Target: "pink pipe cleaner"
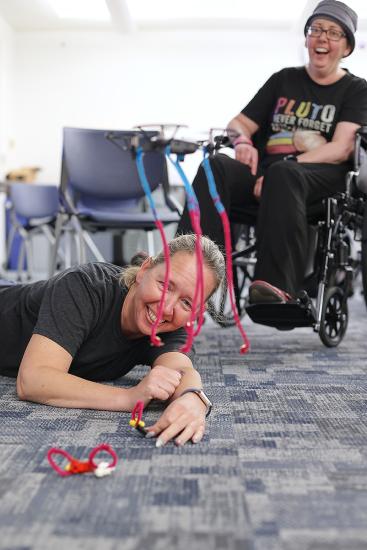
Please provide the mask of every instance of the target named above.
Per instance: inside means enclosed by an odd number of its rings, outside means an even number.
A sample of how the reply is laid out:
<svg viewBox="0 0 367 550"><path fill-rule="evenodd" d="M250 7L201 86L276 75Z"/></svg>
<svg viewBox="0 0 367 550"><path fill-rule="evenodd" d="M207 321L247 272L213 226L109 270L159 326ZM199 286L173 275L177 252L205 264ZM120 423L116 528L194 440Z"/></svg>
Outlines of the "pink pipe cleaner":
<svg viewBox="0 0 367 550"><path fill-rule="evenodd" d="M231 305L236 325L240 332L243 340L243 343L240 349L240 353L246 353L249 349L250 345L246 334L242 326L235 301L233 278L232 251L230 222L226 211L221 201L216 188L214 176L210 165L210 161L205 148L203 165L206 175L208 183L210 194L213 200L215 206L221 219L224 233L226 257L226 271L228 290Z"/></svg>

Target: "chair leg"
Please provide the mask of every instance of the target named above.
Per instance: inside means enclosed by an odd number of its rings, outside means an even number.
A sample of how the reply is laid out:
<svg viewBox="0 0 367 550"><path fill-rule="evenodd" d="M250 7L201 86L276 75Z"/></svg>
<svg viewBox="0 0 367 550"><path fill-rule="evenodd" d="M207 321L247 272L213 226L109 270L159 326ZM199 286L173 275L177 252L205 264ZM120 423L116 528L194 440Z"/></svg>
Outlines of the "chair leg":
<svg viewBox="0 0 367 550"><path fill-rule="evenodd" d="M18 271L18 278L22 279L22 273L24 270L24 258L26 261L26 268L27 280L32 280L32 267L33 269L32 262L33 262L32 245L30 235L30 231L28 231L22 226L18 226L18 232L22 239L22 254L19 254Z"/></svg>
<svg viewBox="0 0 367 550"><path fill-rule="evenodd" d="M24 265L25 255L25 243L23 238L22 241L20 245L18 254L17 271L17 281L21 282L23 279L22 277Z"/></svg>
<svg viewBox="0 0 367 550"><path fill-rule="evenodd" d="M24 239L24 243L26 254L26 266L27 280L32 280L34 271L33 260L33 256L32 243L31 239L29 235L26 235L28 236Z"/></svg>
<svg viewBox="0 0 367 550"><path fill-rule="evenodd" d="M148 253L151 257L155 255L154 238L154 234L152 230L146 232L147 237Z"/></svg>
<svg viewBox="0 0 367 550"><path fill-rule="evenodd" d="M66 230L64 234L65 250L65 268L67 269L71 267L72 263L72 259L73 239L74 233L70 226L69 226Z"/></svg>
<svg viewBox="0 0 367 550"><path fill-rule="evenodd" d="M6 250L6 257L4 265L4 270L10 269L9 268L9 266L11 258L11 254L13 245L17 231L17 228L13 225L11 225L8 236Z"/></svg>
<svg viewBox="0 0 367 550"><path fill-rule="evenodd" d="M40 228L44 234L48 241L49 245L49 258L52 253L54 245L55 245L55 236L52 230L51 229L48 225L42 225ZM63 263L64 263L65 258L62 249L60 248L57 252L57 258L58 256Z"/></svg>
<svg viewBox="0 0 367 550"><path fill-rule="evenodd" d="M80 248L80 255L78 261L80 263L84 263L87 261L86 252L85 246L87 246L94 256L98 262L105 262L105 259L94 242L88 231L84 230L81 225L76 215L73 219L73 225L77 234L79 238Z"/></svg>
<svg viewBox="0 0 367 550"><path fill-rule="evenodd" d="M82 228L80 223L77 217L73 215L71 219L71 224L74 235L76 250L76 258L77 264L81 264L86 262L86 254L84 237Z"/></svg>
<svg viewBox="0 0 367 550"><path fill-rule="evenodd" d="M61 235L64 223L64 214L59 213L56 218L54 238L54 243L51 249L50 257L49 262L49 269L48 276L49 278L53 276L56 270L56 266L58 253L60 244Z"/></svg>
<svg viewBox="0 0 367 550"><path fill-rule="evenodd" d="M95 257L98 262L104 262L106 261L102 254L101 253L90 235L87 231L83 230L83 234L84 240L88 247Z"/></svg>

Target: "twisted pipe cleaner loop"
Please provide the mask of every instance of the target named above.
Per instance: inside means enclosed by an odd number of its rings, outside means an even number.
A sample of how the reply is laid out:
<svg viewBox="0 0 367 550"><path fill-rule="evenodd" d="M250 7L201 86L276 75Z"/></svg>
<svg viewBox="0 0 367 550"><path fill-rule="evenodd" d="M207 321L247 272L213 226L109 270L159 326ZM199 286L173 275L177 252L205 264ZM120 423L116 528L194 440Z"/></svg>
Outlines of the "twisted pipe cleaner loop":
<svg viewBox="0 0 367 550"><path fill-rule="evenodd" d="M111 456L112 460L108 465L109 470L115 468L117 461L117 455L113 448L109 445L103 443L93 449L90 454L87 461L81 461L75 458L66 451L64 449L52 447L47 454L47 458L51 466L60 476L64 477L72 475L93 472L98 468L98 464L94 460L97 454L104 451ZM66 459L68 462L65 469L62 469L54 459L54 455L59 455Z"/></svg>
<svg viewBox="0 0 367 550"><path fill-rule="evenodd" d="M187 340L183 347L181 347L181 351L186 352L190 351L194 339L199 333L204 321L205 306L204 301L204 285L203 262L203 256L201 242L202 232L200 222L200 211L198 201L194 191L186 175L180 164L180 160L183 160L183 155L176 155L176 160L172 159L170 147L168 145L165 149L166 156L178 173L184 185L187 201L188 210L191 223L194 232L196 236L195 246L195 250L197 270L197 280L190 319L186 326ZM196 313L199 308L199 314L197 318L197 326L195 330Z"/></svg>
<svg viewBox="0 0 367 550"><path fill-rule="evenodd" d="M225 241L226 261L227 282L230 301L236 325L240 332L243 340L243 343L239 351L244 354L248 351L250 346L248 338L243 328L239 317L234 294L233 274L232 255L231 233L229 220L223 204L220 199L216 186L214 176L211 167L209 157L209 153L206 147L203 148L204 156L203 165L207 180L210 194L219 215L221 219L223 228Z"/></svg>
<svg viewBox="0 0 367 550"><path fill-rule="evenodd" d="M143 160L144 153L142 147L139 146L136 151L136 163L140 181L147 198L154 217L156 227L159 231L163 245L165 264L165 270L164 283L157 313L156 319L153 325L150 338L151 344L158 347L163 345L161 338L157 334L157 329L163 317L163 310L169 284L170 270L170 256L169 249L162 222L159 218L152 195L149 183L145 171Z"/></svg>

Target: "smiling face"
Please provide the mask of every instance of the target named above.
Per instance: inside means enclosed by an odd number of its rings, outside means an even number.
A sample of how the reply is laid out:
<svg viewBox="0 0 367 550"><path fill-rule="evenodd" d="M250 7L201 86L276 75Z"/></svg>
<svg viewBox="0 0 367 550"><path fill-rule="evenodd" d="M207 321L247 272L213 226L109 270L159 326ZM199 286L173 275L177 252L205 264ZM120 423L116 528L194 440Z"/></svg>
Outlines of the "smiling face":
<svg viewBox="0 0 367 550"><path fill-rule="evenodd" d="M308 69L312 76L328 77L332 80L334 75L336 80L341 76L339 72L341 70L339 66L341 59L350 53L351 48L348 44L346 37L342 37L339 41L330 40L324 31L319 37L310 36L309 33L306 37L306 45L309 55L309 60ZM317 18L312 21L311 26L319 28L325 31L331 29L339 32L343 32L342 27L333 21L321 18Z"/></svg>
<svg viewBox="0 0 367 550"><path fill-rule="evenodd" d="M137 274L135 283L130 289L127 295L123 306L121 319L122 329L125 334L130 337L138 337L144 335L150 335L156 318L162 293L165 273L165 264L162 263L152 267L149 258L143 264ZM178 252L171 258L170 267L170 282L165 304L163 310L163 318L157 332L171 332L186 325L190 319L196 284L196 255L185 252ZM216 286L215 276L204 263L204 295L207 299Z"/></svg>

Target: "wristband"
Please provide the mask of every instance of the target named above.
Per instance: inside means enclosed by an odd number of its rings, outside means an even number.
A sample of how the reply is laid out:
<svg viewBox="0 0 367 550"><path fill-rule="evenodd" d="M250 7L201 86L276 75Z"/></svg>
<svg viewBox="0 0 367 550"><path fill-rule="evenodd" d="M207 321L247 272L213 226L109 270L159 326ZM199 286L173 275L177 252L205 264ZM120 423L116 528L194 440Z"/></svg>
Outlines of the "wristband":
<svg viewBox="0 0 367 550"><path fill-rule="evenodd" d="M253 142L252 141L249 137L243 135L239 135L233 142L233 146L235 147L240 144L247 144L253 146Z"/></svg>

